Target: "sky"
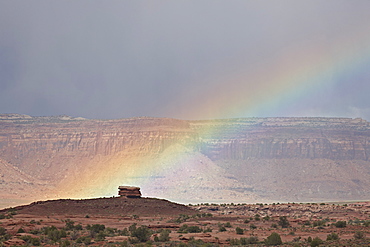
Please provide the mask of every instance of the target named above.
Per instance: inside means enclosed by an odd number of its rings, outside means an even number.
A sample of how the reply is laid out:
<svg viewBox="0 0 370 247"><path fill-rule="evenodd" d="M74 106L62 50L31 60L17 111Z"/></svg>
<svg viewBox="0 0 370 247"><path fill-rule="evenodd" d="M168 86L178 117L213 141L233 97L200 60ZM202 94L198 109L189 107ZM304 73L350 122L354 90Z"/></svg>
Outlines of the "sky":
<svg viewBox="0 0 370 247"><path fill-rule="evenodd" d="M147 116L186 119L204 119L250 117L289 117L293 116L358 117L370 120L370 21L369 17L370 1L364 0L306 0L250 1L246 0L158 1L97 1L93 0L73 1L39 1L0 0L0 113L18 113L36 116L67 115L78 117L105 119Z"/></svg>

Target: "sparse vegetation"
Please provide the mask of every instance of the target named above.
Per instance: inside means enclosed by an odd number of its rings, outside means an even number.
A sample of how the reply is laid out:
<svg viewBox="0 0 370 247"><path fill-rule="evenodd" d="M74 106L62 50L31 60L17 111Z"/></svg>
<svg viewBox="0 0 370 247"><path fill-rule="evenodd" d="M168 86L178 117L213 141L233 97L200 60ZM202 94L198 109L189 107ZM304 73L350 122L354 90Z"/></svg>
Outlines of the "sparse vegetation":
<svg viewBox="0 0 370 247"><path fill-rule="evenodd" d="M354 238L357 239L364 239L366 235L363 231L356 231L354 235Z"/></svg>
<svg viewBox="0 0 370 247"><path fill-rule="evenodd" d="M310 242L310 246L312 247L316 247L324 243L324 241L318 237L316 237Z"/></svg>
<svg viewBox="0 0 370 247"><path fill-rule="evenodd" d="M327 235L327 239L325 240L329 241L334 240L338 240L339 238L338 234L336 233L331 233Z"/></svg>
<svg viewBox="0 0 370 247"><path fill-rule="evenodd" d="M268 245L281 245L282 243L282 242L281 238L279 234L275 232L273 232L270 236L269 235L265 241L265 244Z"/></svg>
<svg viewBox="0 0 370 247"><path fill-rule="evenodd" d="M236 227L236 234L243 235L244 234L244 230L242 228L238 227Z"/></svg>
<svg viewBox="0 0 370 247"><path fill-rule="evenodd" d="M338 228L342 228L346 227L347 224L346 221L337 221L334 225Z"/></svg>
<svg viewBox="0 0 370 247"><path fill-rule="evenodd" d="M4 227L0 227L0 236L1 236L5 235L7 231Z"/></svg>
<svg viewBox="0 0 370 247"><path fill-rule="evenodd" d="M227 210L229 212L240 207L243 211L238 211L237 215L224 214L218 209L219 215L210 216L207 211L192 215L184 214L174 217L150 217L144 216L134 219L131 214L110 218L114 221L118 219L125 226L120 229L112 228L106 220L99 222L99 218L90 213L90 218L86 218L84 213L78 217L70 215L71 219L52 215L48 217L31 219L27 218L23 223L15 225L8 225L8 223L18 221L19 215L11 219L4 218L0 223L0 246L18 233L25 234L16 237L25 241L24 246L86 246L92 244L102 246L147 246L151 245L162 246L215 246L219 245L266 246L281 245L283 240L285 246L370 246L370 239L366 237L369 224L369 216L365 213L359 213L347 210L355 205L350 204L347 208L335 205L331 206L334 210L338 208L342 213L340 217L329 217L324 214L317 213L313 216L290 214L290 216L281 216L281 210L276 216L272 209L268 216L264 211L259 212L255 205L251 207L252 211L246 211L249 205L235 204L232 209L229 203ZM330 207L329 203L321 206L309 204L295 204L295 207L303 207L308 213L311 206L317 211L319 206ZM261 232L265 239L257 240ZM339 238L344 231L347 237ZM59 221L59 224L52 225L49 223ZM280 204L283 209L287 204ZM348 235L354 236L349 240ZM220 206L209 205L214 208ZM327 239L320 239L324 235ZM118 242L113 242L116 237ZM127 219L130 223L124 223ZM336 229L346 227L347 229Z"/></svg>
<svg viewBox="0 0 370 247"><path fill-rule="evenodd" d="M131 228L132 229L131 233L131 237L137 238L139 242L144 242L148 241L150 237L152 234L151 230L147 227L145 226L141 226L137 228L136 229L136 224L135 227Z"/></svg>
<svg viewBox="0 0 370 247"><path fill-rule="evenodd" d="M164 230L162 229L158 238L158 236L155 236L154 241L157 242L168 242L170 239L169 235L171 231L169 230Z"/></svg>
<svg viewBox="0 0 370 247"><path fill-rule="evenodd" d="M189 226L186 224L183 225L179 228L178 233L197 233L202 232L202 229L200 227L196 226Z"/></svg>
<svg viewBox="0 0 370 247"><path fill-rule="evenodd" d="M291 225L290 224L286 216L281 216L280 215L278 224L283 228L287 228Z"/></svg>

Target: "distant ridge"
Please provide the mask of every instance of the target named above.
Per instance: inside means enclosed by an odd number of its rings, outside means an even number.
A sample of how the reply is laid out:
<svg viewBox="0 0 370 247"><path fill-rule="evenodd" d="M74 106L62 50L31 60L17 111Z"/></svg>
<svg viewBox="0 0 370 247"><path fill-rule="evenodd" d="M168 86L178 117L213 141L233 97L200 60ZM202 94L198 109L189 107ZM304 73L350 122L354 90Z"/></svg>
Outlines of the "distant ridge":
<svg viewBox="0 0 370 247"><path fill-rule="evenodd" d="M172 201L187 203L213 202L217 203L244 202L289 202L369 200L370 190L370 123L360 118L289 117L265 118L241 118L191 121L167 118L144 117L108 120L84 119L66 116L35 117L17 114L0 114L0 197L33 201L55 198L92 198L117 195L117 184L129 184L142 187L143 196L166 198Z"/></svg>

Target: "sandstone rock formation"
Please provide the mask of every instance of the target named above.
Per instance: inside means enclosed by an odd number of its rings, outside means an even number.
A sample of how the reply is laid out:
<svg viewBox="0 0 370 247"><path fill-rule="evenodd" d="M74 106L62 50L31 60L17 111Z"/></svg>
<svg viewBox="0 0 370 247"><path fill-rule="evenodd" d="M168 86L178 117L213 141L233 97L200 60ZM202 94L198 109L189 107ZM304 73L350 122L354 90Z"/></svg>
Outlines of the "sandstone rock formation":
<svg viewBox="0 0 370 247"><path fill-rule="evenodd" d="M141 196L140 188L139 187L127 186L119 186L119 190L118 195L122 197L131 198L140 198Z"/></svg>
<svg viewBox="0 0 370 247"><path fill-rule="evenodd" d="M266 201L295 201L367 199L370 192L370 123L361 119L339 118L252 118L217 120L190 121L162 118L139 118L108 120L91 120L66 116L46 117L34 117L16 114L1 114L0 119L0 185L2 198L29 198L36 199L59 198L76 198L114 195L118 184L131 184L140 185L146 195L162 197L181 202Z"/></svg>

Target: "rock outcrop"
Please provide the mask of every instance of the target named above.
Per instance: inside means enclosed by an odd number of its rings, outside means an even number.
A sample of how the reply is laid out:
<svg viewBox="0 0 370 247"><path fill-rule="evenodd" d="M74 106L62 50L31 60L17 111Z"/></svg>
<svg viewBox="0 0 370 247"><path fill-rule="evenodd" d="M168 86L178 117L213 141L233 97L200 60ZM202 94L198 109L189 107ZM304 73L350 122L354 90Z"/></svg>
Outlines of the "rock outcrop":
<svg viewBox="0 0 370 247"><path fill-rule="evenodd" d="M131 198L140 198L142 194L141 195L140 188L141 187L127 186L119 186L119 190L118 195L122 197Z"/></svg>

